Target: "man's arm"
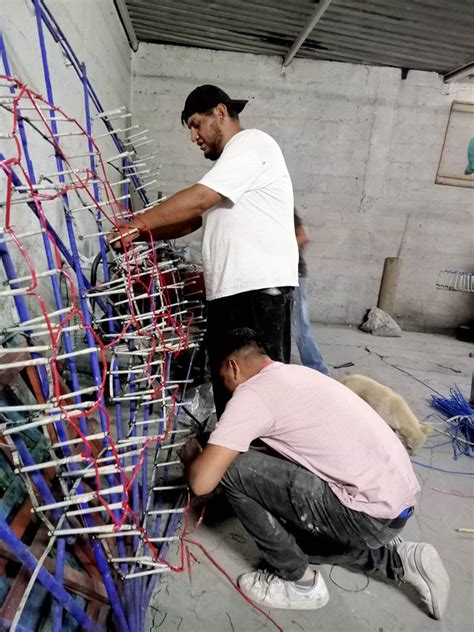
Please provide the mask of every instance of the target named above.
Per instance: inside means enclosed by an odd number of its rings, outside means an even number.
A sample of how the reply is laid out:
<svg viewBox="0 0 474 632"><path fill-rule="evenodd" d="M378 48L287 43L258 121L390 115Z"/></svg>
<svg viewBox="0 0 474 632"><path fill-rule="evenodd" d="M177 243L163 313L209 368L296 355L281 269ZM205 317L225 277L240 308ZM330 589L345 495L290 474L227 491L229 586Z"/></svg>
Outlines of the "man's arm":
<svg viewBox="0 0 474 632"><path fill-rule="evenodd" d="M156 205L144 213L135 217L128 223L120 227L111 237L110 242L119 241L121 237L132 241L141 233L150 232L158 238L173 238L186 235L200 227L202 220L202 214L211 207L221 202L223 198L220 194L204 185L196 184L175 194L165 201Z"/></svg>
<svg viewBox="0 0 474 632"><path fill-rule="evenodd" d="M190 439L181 450L179 455L185 466L185 474L188 484L191 489L197 496L206 495L213 491L219 483L229 466L240 453L240 452L212 444L209 444L202 450L197 439Z"/></svg>
<svg viewBox="0 0 474 632"><path fill-rule="evenodd" d="M175 239L186 236L202 227L202 217L199 216L189 221L162 227L151 232L154 240L160 240Z"/></svg>

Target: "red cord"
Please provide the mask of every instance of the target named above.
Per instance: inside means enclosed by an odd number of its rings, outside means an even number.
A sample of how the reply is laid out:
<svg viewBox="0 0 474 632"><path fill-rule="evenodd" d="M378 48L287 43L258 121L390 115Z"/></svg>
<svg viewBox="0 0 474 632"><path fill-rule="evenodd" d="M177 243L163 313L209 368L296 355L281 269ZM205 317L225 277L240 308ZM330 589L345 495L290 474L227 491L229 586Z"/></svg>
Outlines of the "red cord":
<svg viewBox="0 0 474 632"><path fill-rule="evenodd" d="M240 589L238 585L227 572L211 555L202 544L194 540L185 537L185 541L199 548L220 573L229 581L232 586L249 605L262 614L274 625L279 632L284 632L283 628L264 610L254 602Z"/></svg>

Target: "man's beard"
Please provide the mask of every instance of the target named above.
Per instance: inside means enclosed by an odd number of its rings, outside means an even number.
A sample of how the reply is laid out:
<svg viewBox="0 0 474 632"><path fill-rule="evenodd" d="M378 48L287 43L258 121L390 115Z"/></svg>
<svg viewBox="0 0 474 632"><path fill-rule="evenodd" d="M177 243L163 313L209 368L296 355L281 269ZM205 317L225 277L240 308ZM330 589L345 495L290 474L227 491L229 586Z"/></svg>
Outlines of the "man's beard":
<svg viewBox="0 0 474 632"><path fill-rule="evenodd" d="M212 126L211 129L214 135L212 146L208 146L208 149L204 153L205 158L215 162L221 155L223 150L223 136L222 132L219 128L217 122L215 121Z"/></svg>
<svg viewBox="0 0 474 632"><path fill-rule="evenodd" d="M211 149L204 153L204 157L212 161L216 161L221 155L222 154L222 150L218 150L214 148Z"/></svg>

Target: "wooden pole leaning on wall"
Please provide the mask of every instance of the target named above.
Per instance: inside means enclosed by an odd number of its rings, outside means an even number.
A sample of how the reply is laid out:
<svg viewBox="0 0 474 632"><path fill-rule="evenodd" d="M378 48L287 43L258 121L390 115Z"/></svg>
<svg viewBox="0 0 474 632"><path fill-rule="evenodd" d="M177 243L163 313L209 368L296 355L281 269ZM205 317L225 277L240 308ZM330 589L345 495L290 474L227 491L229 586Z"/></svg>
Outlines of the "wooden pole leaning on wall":
<svg viewBox="0 0 474 632"><path fill-rule="evenodd" d="M387 257L384 262L383 272L380 287L377 307L389 314L393 316L393 312L394 308L402 260L400 257Z"/></svg>

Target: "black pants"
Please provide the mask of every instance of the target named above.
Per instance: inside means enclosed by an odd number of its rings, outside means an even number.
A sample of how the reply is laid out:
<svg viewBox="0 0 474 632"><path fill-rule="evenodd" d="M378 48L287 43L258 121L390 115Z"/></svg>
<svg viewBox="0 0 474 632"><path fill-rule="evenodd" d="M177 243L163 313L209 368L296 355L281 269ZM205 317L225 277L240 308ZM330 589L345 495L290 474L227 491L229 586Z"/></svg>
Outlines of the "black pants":
<svg viewBox="0 0 474 632"><path fill-rule="evenodd" d="M254 450L238 456L228 469L221 482L230 504L248 532L252 535L266 562L283 579L294 581L302 577L309 563L318 564L337 564L361 567L367 572L379 571L390 579L399 580L403 579L403 568L400 558L390 543L401 531L407 520L396 519L396 527L390 527L390 520L380 520L346 507L339 501L326 482L304 468L292 462Z"/></svg>
<svg viewBox="0 0 474 632"><path fill-rule="evenodd" d="M251 291L213 300L207 302L207 345L210 370L217 416L220 417L230 396L226 391L219 376L219 369L223 359L221 350L228 332L236 328L248 327L254 329L264 344L271 358L289 364L291 352L291 311L293 296L293 288L286 287L267 290L259 290Z"/></svg>

